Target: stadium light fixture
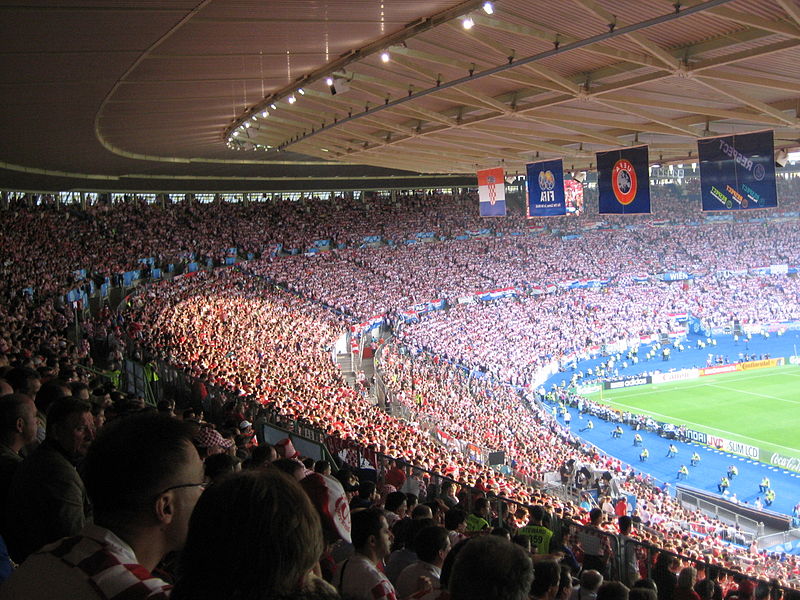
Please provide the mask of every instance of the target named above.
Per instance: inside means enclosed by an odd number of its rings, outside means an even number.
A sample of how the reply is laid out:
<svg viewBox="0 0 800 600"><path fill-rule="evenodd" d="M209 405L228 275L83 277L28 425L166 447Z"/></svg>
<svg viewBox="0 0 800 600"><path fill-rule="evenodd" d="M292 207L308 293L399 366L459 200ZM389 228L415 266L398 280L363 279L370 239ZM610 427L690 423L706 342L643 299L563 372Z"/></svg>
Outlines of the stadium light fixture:
<svg viewBox="0 0 800 600"><path fill-rule="evenodd" d="M272 103L269 105L272 110L276 110L277 108L276 104Z"/></svg>
<svg viewBox="0 0 800 600"><path fill-rule="evenodd" d="M464 29L469 30L473 28L474 24L474 21L469 15L462 20L462 25Z"/></svg>
<svg viewBox="0 0 800 600"><path fill-rule="evenodd" d="M293 104L296 102L296 98L294 95L290 95L287 99L287 100L289 104Z"/></svg>
<svg viewBox="0 0 800 600"><path fill-rule="evenodd" d="M387 64L390 60L390 55L388 51L383 51L380 56L382 62Z"/></svg>
<svg viewBox="0 0 800 600"><path fill-rule="evenodd" d="M301 96L305 94L305 92L303 88L298 88L297 92L301 95Z"/></svg>
<svg viewBox="0 0 800 600"><path fill-rule="evenodd" d="M326 85L331 86L334 84L334 81L332 77L327 77L325 81Z"/></svg>
<svg viewBox="0 0 800 600"><path fill-rule="evenodd" d="M269 116L269 111L265 110L261 113L262 118L265 118Z"/></svg>
<svg viewBox="0 0 800 600"><path fill-rule="evenodd" d="M483 4L482 8L485 13L491 16L494 12L493 4L492 3L487 1Z"/></svg>

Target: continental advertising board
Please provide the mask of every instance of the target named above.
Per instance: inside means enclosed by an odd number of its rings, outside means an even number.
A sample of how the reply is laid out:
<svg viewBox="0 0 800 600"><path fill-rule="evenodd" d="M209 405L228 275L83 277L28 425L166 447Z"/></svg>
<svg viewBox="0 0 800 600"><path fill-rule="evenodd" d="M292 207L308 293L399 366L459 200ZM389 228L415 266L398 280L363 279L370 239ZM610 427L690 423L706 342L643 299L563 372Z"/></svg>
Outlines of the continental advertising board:
<svg viewBox="0 0 800 600"><path fill-rule="evenodd" d="M738 363L714 366L700 369L700 376L707 376L733 372L776 367L781 366L785 364L785 359L782 357L778 358L752 361Z"/></svg>

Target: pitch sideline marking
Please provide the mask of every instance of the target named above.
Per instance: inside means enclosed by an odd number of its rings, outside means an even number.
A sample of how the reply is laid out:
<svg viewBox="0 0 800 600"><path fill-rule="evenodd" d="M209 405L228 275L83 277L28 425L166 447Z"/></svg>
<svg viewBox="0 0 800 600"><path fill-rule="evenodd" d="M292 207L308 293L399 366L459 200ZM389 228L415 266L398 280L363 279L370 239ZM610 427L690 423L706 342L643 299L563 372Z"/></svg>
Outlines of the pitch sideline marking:
<svg viewBox="0 0 800 600"><path fill-rule="evenodd" d="M770 395L762 394L755 392L742 390L717 384L708 383L707 386L717 388L740 393L745 394L786 402L794 404L800 404L800 402L795 400Z"/></svg>
<svg viewBox="0 0 800 600"><path fill-rule="evenodd" d="M701 431L704 429L710 430L736 438L746 439L757 443L763 445L771 446L793 452L797 452L797 448L792 448L744 435L704 425L689 421L684 421L685 424L692 425L699 428ZM666 419L673 418L656 412L637 409L639 413L647 414ZM629 409L635 408L626 404L618 403L614 403Z"/></svg>

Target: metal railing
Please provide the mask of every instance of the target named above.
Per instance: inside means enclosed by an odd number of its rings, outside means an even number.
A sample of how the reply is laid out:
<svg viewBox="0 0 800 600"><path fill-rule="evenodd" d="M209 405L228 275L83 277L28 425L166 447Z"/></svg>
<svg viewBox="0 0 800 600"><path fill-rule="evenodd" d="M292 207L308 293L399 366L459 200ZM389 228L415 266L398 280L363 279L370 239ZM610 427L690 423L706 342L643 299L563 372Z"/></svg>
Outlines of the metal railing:
<svg viewBox="0 0 800 600"><path fill-rule="evenodd" d="M746 540L747 545L756 537L764 534L764 525L763 523L739 514L734 511L714 503L701 498L684 489L679 489L677 493L677 498L681 503L695 508L709 515L732 524L741 529L742 534Z"/></svg>

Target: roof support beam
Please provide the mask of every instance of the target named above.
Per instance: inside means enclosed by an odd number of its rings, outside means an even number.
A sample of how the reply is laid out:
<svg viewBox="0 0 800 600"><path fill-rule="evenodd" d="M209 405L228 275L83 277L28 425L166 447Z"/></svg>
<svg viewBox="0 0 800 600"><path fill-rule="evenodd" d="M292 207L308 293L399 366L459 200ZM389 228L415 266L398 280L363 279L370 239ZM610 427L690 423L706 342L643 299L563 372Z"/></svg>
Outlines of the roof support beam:
<svg viewBox="0 0 800 600"><path fill-rule="evenodd" d="M740 73L727 72L716 69L710 69L702 71L702 76L705 78L746 84L774 90L781 90L800 95L800 84L788 81Z"/></svg>
<svg viewBox="0 0 800 600"><path fill-rule="evenodd" d="M696 104L692 104L657 100L638 94L624 94L604 96L608 100L625 104L631 104L637 106L645 105L652 108L682 112L692 112L709 117L720 119L729 119L761 122L767 125L783 125L782 122L772 117L749 111L737 110L729 110Z"/></svg>
<svg viewBox="0 0 800 600"><path fill-rule="evenodd" d="M636 107L598 97L593 97L592 100L597 103L612 109L634 115L665 126L686 135L693 137L700 137L700 133L671 119L666 118L661 114Z"/></svg>
<svg viewBox="0 0 800 600"><path fill-rule="evenodd" d="M618 138L601 133L581 126L577 124L569 124L555 122L542 117L537 116L536 113L529 113L524 115L518 115L520 119L552 126L578 133L601 144L620 145L623 143Z"/></svg>
<svg viewBox="0 0 800 600"><path fill-rule="evenodd" d="M789 16L795 23L795 24L800 25L800 7L796 4L794 0L776 0L777 4L783 8Z"/></svg>
<svg viewBox="0 0 800 600"><path fill-rule="evenodd" d="M665 49L651 41L641 34L637 32L626 33L626 37L633 41L649 54L658 60L671 70L677 70L680 66L680 61ZM591 12L604 21L610 27L615 27L619 25L616 15L611 13L594 0L572 0L580 6Z"/></svg>
<svg viewBox="0 0 800 600"><path fill-rule="evenodd" d="M792 39L768 45L753 49L749 49L720 56L710 59L700 61L691 65L691 73L695 73L703 71L707 69L730 64L758 57L767 56L771 54L795 48L800 44L800 40L796 39Z"/></svg>
<svg viewBox="0 0 800 600"><path fill-rule="evenodd" d="M751 98L737 90L734 90L713 80L702 77L695 77L695 80L706 86L712 90L725 95L751 107L760 112L770 115L784 123L793 127L797 127L800 123L797 118L787 115L781 111L776 109L761 101Z"/></svg>

